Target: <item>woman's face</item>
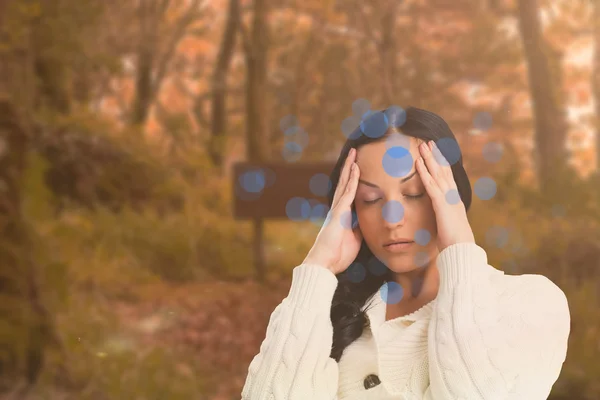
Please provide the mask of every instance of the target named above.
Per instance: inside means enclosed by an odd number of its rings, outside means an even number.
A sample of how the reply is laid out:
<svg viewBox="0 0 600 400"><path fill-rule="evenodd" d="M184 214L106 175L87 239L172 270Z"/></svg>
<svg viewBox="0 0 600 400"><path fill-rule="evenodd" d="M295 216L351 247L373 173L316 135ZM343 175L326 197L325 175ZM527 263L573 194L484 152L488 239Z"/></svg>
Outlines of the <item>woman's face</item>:
<svg viewBox="0 0 600 400"><path fill-rule="evenodd" d="M421 156L417 146L423 141L402 134L400 140L412 155L412 168L408 174L397 177L389 175L384 167L384 155L390 146L387 140L368 144L357 149L357 163L360 169L360 179L354 203L359 225L365 241L372 253L391 270L397 273L407 272L427 265L430 260L434 260L437 253L436 241L437 237L436 219L431 200L415 167L415 161ZM385 246L388 241L404 238L413 242L407 246L396 248ZM402 180L411 177L404 182Z"/></svg>

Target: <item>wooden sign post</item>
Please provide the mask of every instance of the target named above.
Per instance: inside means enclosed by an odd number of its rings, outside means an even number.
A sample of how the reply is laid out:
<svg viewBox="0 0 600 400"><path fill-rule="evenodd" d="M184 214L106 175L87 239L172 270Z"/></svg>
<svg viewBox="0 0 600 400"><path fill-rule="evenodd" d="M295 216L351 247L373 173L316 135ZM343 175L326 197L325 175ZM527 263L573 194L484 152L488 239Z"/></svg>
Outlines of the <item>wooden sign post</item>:
<svg viewBox="0 0 600 400"><path fill-rule="evenodd" d="M304 199L310 204L311 208L318 204L327 205L327 189L332 190L331 186L323 188L322 184L324 176L328 178L336 163L322 162L298 164L274 163L258 163L240 162L233 165L233 191L234 195L233 208L234 218L240 220L244 219L254 221L254 236L253 240L254 262L257 281L264 282L266 277L263 236L264 219L297 220L305 219L306 216L291 215L294 201L290 203L291 199L297 200ZM308 210L304 207L301 214L306 214ZM306 201L301 203L306 206Z"/></svg>

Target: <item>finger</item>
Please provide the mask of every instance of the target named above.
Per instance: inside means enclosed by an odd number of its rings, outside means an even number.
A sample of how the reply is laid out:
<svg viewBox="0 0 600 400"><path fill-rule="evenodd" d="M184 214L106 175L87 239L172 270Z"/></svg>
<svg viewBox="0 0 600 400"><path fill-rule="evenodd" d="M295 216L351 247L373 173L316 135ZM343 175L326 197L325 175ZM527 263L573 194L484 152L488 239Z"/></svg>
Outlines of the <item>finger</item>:
<svg viewBox="0 0 600 400"><path fill-rule="evenodd" d="M346 188L349 174L349 170L353 161L352 158L355 151L354 149L351 149L347 156L342 169L338 183L335 190L334 197L332 203L332 209L338 203L340 198L343 194L343 193Z"/></svg>
<svg viewBox="0 0 600 400"><path fill-rule="evenodd" d="M350 172L350 168L355 159L356 150L353 147L346 158L334 195L332 203L332 207L336 206L343 194L346 189L349 178Z"/></svg>
<svg viewBox="0 0 600 400"><path fill-rule="evenodd" d="M422 157L417 159L416 168L419 174L429 196L433 199L437 198L441 194L441 190L429 172Z"/></svg>
<svg viewBox="0 0 600 400"><path fill-rule="evenodd" d="M434 160L436 160L439 167L441 171L441 177L446 179L447 183L452 184L454 183L453 175L450 163L447 159L443 154L435 142L436 141L430 141L429 147L432 153Z"/></svg>
<svg viewBox="0 0 600 400"><path fill-rule="evenodd" d="M352 166L348 183L345 191L340 199L339 204L339 209L349 209L354 201L359 179L360 173L358 165L359 164L353 163Z"/></svg>
<svg viewBox="0 0 600 400"><path fill-rule="evenodd" d="M435 183L441 186L445 180L443 176L443 171L440 169L442 168L434 158L431 148L432 145L430 140L430 142L424 143L419 147L423 160L424 159L427 170L430 176L434 179Z"/></svg>

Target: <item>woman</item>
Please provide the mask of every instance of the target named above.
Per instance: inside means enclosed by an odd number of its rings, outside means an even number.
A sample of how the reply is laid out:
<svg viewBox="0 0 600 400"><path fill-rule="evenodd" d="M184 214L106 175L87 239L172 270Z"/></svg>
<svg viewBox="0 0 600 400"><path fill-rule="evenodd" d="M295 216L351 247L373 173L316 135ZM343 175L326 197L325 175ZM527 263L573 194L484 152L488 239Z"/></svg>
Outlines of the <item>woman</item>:
<svg viewBox="0 0 600 400"><path fill-rule="evenodd" d="M349 138L331 175L334 193L329 195L330 212L303 264L294 267L290 293L272 313L260 351L251 362L242 394L242 399L337 399L341 400L400 399L448 400L453 399L508 399L539 400L547 398L565 360L570 326L570 316L566 296L556 285L542 275L507 275L488 264L485 250L476 244L466 215L471 202L471 189L454 135L444 120L432 112L412 107L405 109L394 107L369 115Z"/></svg>

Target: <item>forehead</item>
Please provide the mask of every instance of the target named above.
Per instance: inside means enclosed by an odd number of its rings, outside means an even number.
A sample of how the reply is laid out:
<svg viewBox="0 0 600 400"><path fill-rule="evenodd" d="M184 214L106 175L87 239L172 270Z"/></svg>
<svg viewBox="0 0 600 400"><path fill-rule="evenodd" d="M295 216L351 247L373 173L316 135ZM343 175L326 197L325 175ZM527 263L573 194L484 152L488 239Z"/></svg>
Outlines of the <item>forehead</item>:
<svg viewBox="0 0 600 400"><path fill-rule="evenodd" d="M357 149L356 161L359 166L361 171L361 175L366 174L375 176L381 174L387 175L383 166L383 158L388 149L399 146L407 149L411 154L413 161L413 171L414 169L414 163L420 155L418 147L423 141L419 139L398 133L393 133L383 140L363 145Z"/></svg>

